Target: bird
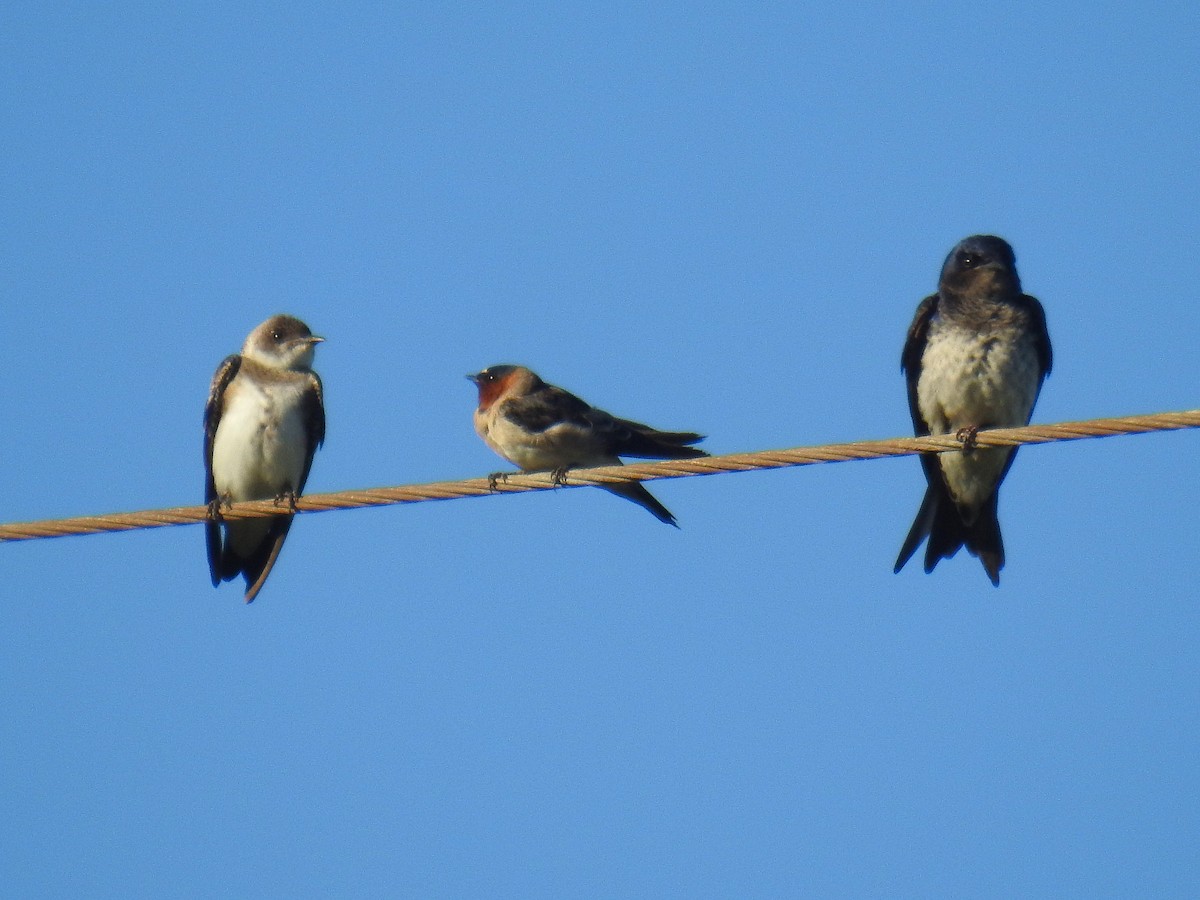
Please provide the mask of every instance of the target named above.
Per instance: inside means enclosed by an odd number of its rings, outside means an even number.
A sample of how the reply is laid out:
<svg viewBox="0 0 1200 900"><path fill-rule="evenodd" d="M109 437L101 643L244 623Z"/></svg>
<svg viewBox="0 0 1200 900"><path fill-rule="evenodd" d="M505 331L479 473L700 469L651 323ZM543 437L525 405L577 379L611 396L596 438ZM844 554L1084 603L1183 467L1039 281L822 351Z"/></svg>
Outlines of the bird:
<svg viewBox="0 0 1200 900"><path fill-rule="evenodd" d="M314 335L305 323L291 315L274 315L252 330L239 353L224 358L214 375L204 413L205 500L209 510L206 526L207 555L213 587L242 575L246 581L245 603L254 601L276 561L291 526L296 500L304 490L316 449L323 443L326 429L322 381L312 369L316 345L325 339ZM222 522L220 510L238 502L268 499L288 505L290 511L283 515Z"/></svg>
<svg viewBox="0 0 1200 900"><path fill-rule="evenodd" d="M492 366L466 377L478 386L478 405L473 417L475 429L487 445L503 458L527 472L553 471L560 479L568 468L621 465L620 456L656 459L691 459L710 455L693 445L705 437L695 432L664 432L640 423L613 416L561 388L547 383L525 366L505 364ZM674 515L638 481L601 486L645 508L661 522L678 527Z"/></svg>
<svg viewBox="0 0 1200 900"><path fill-rule="evenodd" d="M928 488L893 569L897 574L927 537L924 570L930 574L941 559L952 557L963 546L980 561L992 584L998 587L1005 556L997 512L999 487L1016 457L1016 448L974 448L973 443L977 430L995 427L1017 427L1027 425L1044 381L1052 366L1052 350L1043 307L1037 299L1022 292L1011 245L995 235L973 235L962 240L949 252L940 274L938 292L920 301L900 357L916 436L954 434L964 442L964 450L920 456Z"/></svg>

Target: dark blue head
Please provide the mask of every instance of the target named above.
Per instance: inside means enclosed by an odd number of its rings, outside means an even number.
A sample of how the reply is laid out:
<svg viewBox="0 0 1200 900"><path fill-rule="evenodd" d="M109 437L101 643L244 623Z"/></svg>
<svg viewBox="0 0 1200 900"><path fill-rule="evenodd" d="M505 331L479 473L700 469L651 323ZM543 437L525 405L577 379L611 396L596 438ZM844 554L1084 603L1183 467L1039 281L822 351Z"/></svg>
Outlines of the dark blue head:
<svg viewBox="0 0 1200 900"><path fill-rule="evenodd" d="M952 249L943 266L939 288L958 294L968 294L979 295L1001 293L1021 293L1021 288L1015 265L1015 255L1011 246L1004 239L991 235L973 235L961 241Z"/></svg>

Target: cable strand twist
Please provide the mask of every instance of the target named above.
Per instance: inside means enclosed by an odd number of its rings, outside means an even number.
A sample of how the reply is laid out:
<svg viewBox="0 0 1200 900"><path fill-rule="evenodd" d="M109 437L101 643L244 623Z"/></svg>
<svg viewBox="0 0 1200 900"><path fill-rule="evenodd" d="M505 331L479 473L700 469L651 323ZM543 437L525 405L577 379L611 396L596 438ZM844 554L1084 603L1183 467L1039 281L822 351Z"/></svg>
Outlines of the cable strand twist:
<svg viewBox="0 0 1200 900"><path fill-rule="evenodd" d="M479 478L308 495L296 500L297 513L309 513L572 487L613 485L621 482L658 480L933 453L963 451L964 443L953 435L874 440L732 454L684 460L671 460L570 470L562 483L551 473L514 473L495 478ZM1200 409L979 431L972 442L975 447L1006 447L1195 428L1200 427ZM193 524L208 521L208 507L200 505L0 525L0 543ZM222 519L231 520L278 515L288 509L270 500L240 503L222 511Z"/></svg>

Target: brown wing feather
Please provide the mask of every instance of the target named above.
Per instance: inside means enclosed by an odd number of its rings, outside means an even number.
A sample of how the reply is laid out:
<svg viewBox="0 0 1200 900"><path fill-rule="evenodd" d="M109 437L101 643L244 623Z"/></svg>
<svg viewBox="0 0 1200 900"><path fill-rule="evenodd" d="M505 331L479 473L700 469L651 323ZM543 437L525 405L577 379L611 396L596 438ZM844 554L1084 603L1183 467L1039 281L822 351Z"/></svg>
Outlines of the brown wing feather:
<svg viewBox="0 0 1200 900"><path fill-rule="evenodd" d="M305 408L305 425L309 441L304 469L298 484L297 495L303 493L311 468L316 449L322 445L325 438L326 423L323 402L323 387L320 377L314 372L310 372L310 390L306 392L304 400Z"/></svg>
<svg viewBox="0 0 1200 900"><path fill-rule="evenodd" d="M241 355L231 355L222 362L214 374L204 412L204 459L206 474L205 501L210 502L216 498L216 491L212 468L213 445L222 414L224 392L239 370L242 360Z"/></svg>
<svg viewBox="0 0 1200 900"><path fill-rule="evenodd" d="M689 445L702 441L705 436L695 432L665 432L640 423L622 419L614 419L613 435L615 452L619 455L655 459L686 459L704 457L710 455L705 451Z"/></svg>
<svg viewBox="0 0 1200 900"><path fill-rule="evenodd" d="M218 498L212 468L213 447L222 412L224 393L240 368L242 357L235 354L224 359L214 374L204 412L204 423L205 503L211 503ZM217 521L211 519L206 522L206 546L211 579L214 587L237 574L225 571L221 564L222 548L220 526Z"/></svg>
<svg viewBox="0 0 1200 900"><path fill-rule="evenodd" d="M592 427L595 423L591 416L596 410L578 397L554 385L542 384L539 388L523 396L511 397L502 402L502 412L504 416L529 432L540 433L565 423L585 427Z"/></svg>

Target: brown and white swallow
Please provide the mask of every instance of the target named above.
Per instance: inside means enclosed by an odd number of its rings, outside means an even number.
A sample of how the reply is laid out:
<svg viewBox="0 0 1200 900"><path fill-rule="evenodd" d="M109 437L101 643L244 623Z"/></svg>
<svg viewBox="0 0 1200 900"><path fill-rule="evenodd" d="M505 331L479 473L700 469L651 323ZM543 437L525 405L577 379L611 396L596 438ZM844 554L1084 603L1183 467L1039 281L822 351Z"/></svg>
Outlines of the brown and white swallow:
<svg viewBox="0 0 1200 900"><path fill-rule="evenodd" d="M213 586L243 574L246 583L245 602L250 603L261 589L277 559L292 522L293 514L220 522L220 507L236 502L272 499L292 505L303 491L316 450L325 438L325 417L321 378L311 369L317 344L324 339L313 335L307 325L293 316L275 315L255 328L248 336L240 354L231 355L222 362L214 376L204 414L205 499L211 510L206 527L207 554Z"/></svg>
<svg viewBox="0 0 1200 900"><path fill-rule="evenodd" d="M978 429L1027 425L1043 382L1051 370L1052 352L1043 309L1037 298L1023 294L1011 246L998 236L974 235L954 246L943 265L937 293L924 299L918 307L902 353L902 369L906 375L910 411L916 435L959 434L969 445L964 451L920 455L927 483L926 495L894 566L898 573L926 537L925 571L930 573L941 559L952 557L962 546L979 559L992 583L997 586L1005 558L997 511L999 487L1016 457L1016 448L970 448L969 442Z"/></svg>
<svg viewBox="0 0 1200 900"><path fill-rule="evenodd" d="M691 432L663 432L646 425L616 417L545 381L525 366L497 365L467 377L478 386L478 406L473 416L476 432L494 452L527 472L553 471L562 474L567 468L621 465L620 456L655 459L683 459L709 456L706 452L692 446L705 436ZM674 516L639 482L605 485L604 489L641 505L662 522L678 527Z"/></svg>

